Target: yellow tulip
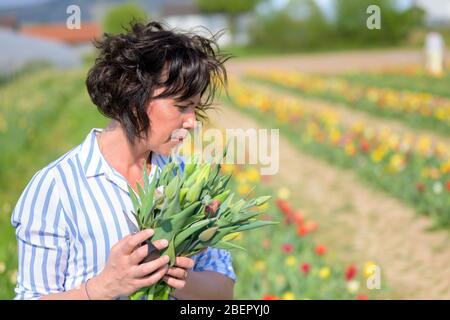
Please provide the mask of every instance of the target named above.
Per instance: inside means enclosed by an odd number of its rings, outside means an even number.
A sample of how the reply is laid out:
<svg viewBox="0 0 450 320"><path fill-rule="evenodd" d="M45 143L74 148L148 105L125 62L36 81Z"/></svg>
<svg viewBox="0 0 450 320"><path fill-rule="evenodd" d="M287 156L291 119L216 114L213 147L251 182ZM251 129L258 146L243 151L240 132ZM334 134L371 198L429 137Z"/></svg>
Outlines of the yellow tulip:
<svg viewBox="0 0 450 320"><path fill-rule="evenodd" d="M279 198L285 200L289 199L291 193L289 189L286 187L281 187L278 191L277 195L278 197Z"/></svg>
<svg viewBox="0 0 450 320"><path fill-rule="evenodd" d="M286 257L285 262L286 265L291 267L297 264L297 260L294 256L290 255L291 256Z"/></svg>
<svg viewBox="0 0 450 320"><path fill-rule="evenodd" d="M294 300L295 298L295 296L293 292L287 291L289 292L285 292L282 296L282 299L285 300Z"/></svg>
<svg viewBox="0 0 450 320"><path fill-rule="evenodd" d="M241 184L240 183L238 187L237 190L240 195L245 195L249 192L250 192L251 189L249 185L245 183Z"/></svg>
<svg viewBox="0 0 450 320"><path fill-rule="evenodd" d="M331 271L329 267L322 267L319 271L319 277L323 279L325 279L329 278Z"/></svg>
<svg viewBox="0 0 450 320"><path fill-rule="evenodd" d="M375 271L377 266L374 262L370 261L369 261L364 264L363 274L365 278L366 276L366 278L372 275Z"/></svg>
<svg viewBox="0 0 450 320"><path fill-rule="evenodd" d="M263 271L266 270L266 262L262 260L257 260L255 263L255 269L259 271Z"/></svg>

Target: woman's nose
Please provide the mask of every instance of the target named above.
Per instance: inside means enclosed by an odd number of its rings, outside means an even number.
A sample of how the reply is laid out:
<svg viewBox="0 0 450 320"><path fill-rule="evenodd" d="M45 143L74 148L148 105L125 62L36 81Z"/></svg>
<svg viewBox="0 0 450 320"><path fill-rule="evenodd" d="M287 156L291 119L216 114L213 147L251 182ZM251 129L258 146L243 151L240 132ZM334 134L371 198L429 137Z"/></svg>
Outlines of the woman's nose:
<svg viewBox="0 0 450 320"><path fill-rule="evenodd" d="M183 122L183 128L187 129L189 130L194 128L195 126L195 122L196 118L195 114L195 110L193 107L191 111L190 109L190 112L186 113L185 118Z"/></svg>

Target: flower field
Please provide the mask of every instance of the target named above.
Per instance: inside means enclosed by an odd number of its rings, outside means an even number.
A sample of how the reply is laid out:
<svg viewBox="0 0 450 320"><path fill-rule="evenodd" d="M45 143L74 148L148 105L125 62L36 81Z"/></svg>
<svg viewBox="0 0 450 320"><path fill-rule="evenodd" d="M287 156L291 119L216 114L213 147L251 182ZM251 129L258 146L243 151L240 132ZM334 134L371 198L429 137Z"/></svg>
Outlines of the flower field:
<svg viewBox="0 0 450 320"><path fill-rule="evenodd" d="M293 72L289 73L273 71L269 72L254 71L249 73L248 77L255 80L270 82L280 88L286 88L293 92L310 97L318 97L329 101L343 103L350 108L370 113L377 116L396 119L415 128L430 129L447 136L450 132L450 98L436 95L426 91L418 91L375 86L375 84L382 83L383 80L379 78L379 82L375 81L370 82L357 80L366 76L361 76L353 81L349 81L341 77L312 75ZM422 89L419 84L414 87Z"/></svg>
<svg viewBox="0 0 450 320"><path fill-rule="evenodd" d="M300 148L314 155L325 159L336 165L353 169L371 184L399 198L415 207L417 211L431 216L438 225L445 226L450 225L450 146L442 141L434 141L426 135L400 134L392 132L389 128L378 130L363 122L344 123L338 111L332 109L326 110L317 110L305 107L302 103L293 98L278 99L263 91L246 86L243 81L236 81L230 87L230 97L233 104L270 127L277 127ZM302 75L285 76L284 83L304 86L313 92L322 91L327 92L326 86L334 82L314 81ZM264 76L265 80L281 82L281 73L273 73ZM263 77L260 73L258 79Z"/></svg>
<svg viewBox="0 0 450 320"><path fill-rule="evenodd" d="M280 128L281 135L291 140L293 148L318 159L326 160L332 167L349 169L354 172L372 188L394 197L428 217L441 229L447 230L450 223L450 146L448 138L450 98L445 92L443 83L449 83L446 75L438 79L429 77L419 70L409 68L404 70L388 70L377 72L333 76L271 73L250 73L241 79L232 78L228 92L230 100L222 99L225 104L232 104L242 115L255 120L266 128ZM388 299L392 291L389 280L383 272L383 290L368 290L367 282L378 265L387 271L391 267L369 254L364 258L343 256L342 252L335 252L331 238L321 236L330 230L322 216L312 208L305 209L297 197L303 189L272 182L276 177L261 176L255 166L224 165L222 171L233 174L232 188L243 197L251 193L272 195L272 200L262 207L263 219L279 221L278 225L237 235L234 241L248 251L233 250L233 263L238 279L235 288L235 299ZM105 127L106 122L89 100L84 84L86 68L68 72L49 69L22 75L14 81L0 84L0 208L0 299L13 298L17 266L15 233L9 223L12 210L22 190L35 172L82 141L92 127ZM390 119L407 125L404 133L389 127L381 128L372 124L370 118L366 121L344 119L345 115L333 107L333 103L344 103L348 110L358 110L377 119ZM302 102L304 98L318 98L332 103L326 108L314 108ZM254 85L262 82L269 83L281 94L290 92L281 97ZM293 93L301 95L302 99L295 97Z"/></svg>
<svg viewBox="0 0 450 320"><path fill-rule="evenodd" d="M225 165L224 170L233 172L237 190L244 195L248 192L248 185L258 185L256 192L268 193L271 189L275 199L267 204L265 218L269 220L280 221L280 225L265 229L257 230L246 235L241 234L235 241L240 245L247 248L246 252L237 251L233 253L235 264L235 270L238 276L235 292L236 299L273 299L280 300L303 299L353 299L364 300L382 296L384 291L374 293L367 289L366 284L367 278L373 274L375 262L367 261L363 263L344 265L335 254L328 253L327 244L315 242L315 233L320 232L320 227L317 222L310 218L302 211L294 208L289 202L290 190L284 187L276 190L270 188L271 182L261 178L257 169Z"/></svg>
<svg viewBox="0 0 450 320"><path fill-rule="evenodd" d="M385 68L375 71L360 73L362 72L355 72L339 75L339 77L349 82L362 84L371 86L403 90L406 88L411 91L420 92L426 92L437 96L450 97L450 93L448 89L450 82L450 73L445 73L441 76L432 76L427 74L423 67L419 67L418 65L408 65L410 66L391 68Z"/></svg>
<svg viewBox="0 0 450 320"><path fill-rule="evenodd" d="M81 142L92 127L105 127L106 121L97 112L88 97L83 85L86 69L70 72L48 70L24 76L0 87L0 144L2 148L0 155L0 299L11 299L14 295L17 267L17 256L15 236L10 221L12 210L21 192L36 171ZM366 288L366 280L373 272L374 262L364 260L354 264L344 264L335 253L328 249L328 244L315 242L315 234L321 231L319 224L304 213L292 206L288 188L275 188L253 167L224 166L222 170L235 173L234 187L243 197L256 185L258 194L273 194L273 199L264 209L267 213L266 218L282 222L268 230L260 230L236 237L237 244L247 248L247 252L233 251L233 262L238 279L234 296L239 299L370 299L378 297Z"/></svg>

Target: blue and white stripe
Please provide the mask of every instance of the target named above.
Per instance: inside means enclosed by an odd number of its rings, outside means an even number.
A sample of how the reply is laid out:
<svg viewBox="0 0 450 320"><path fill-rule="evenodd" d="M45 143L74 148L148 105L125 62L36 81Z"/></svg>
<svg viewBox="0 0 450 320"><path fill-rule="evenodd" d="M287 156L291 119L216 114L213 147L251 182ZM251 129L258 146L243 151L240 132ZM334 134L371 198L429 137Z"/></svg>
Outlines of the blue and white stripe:
<svg viewBox="0 0 450 320"><path fill-rule="evenodd" d="M102 155L97 144L96 135L102 129L93 129L84 142L54 162L36 173L20 197L11 217L11 223L16 229L16 236L18 244L18 269L15 299L37 299L43 295L70 290L78 286L101 271L107 261L111 247L121 239L135 229L137 225L129 225L135 220L131 213L132 205L125 178L110 166ZM206 252L193 257L195 264L194 271L215 271L226 275L236 281L230 253L221 249L209 248ZM166 164L167 157L153 153L150 180Z"/></svg>

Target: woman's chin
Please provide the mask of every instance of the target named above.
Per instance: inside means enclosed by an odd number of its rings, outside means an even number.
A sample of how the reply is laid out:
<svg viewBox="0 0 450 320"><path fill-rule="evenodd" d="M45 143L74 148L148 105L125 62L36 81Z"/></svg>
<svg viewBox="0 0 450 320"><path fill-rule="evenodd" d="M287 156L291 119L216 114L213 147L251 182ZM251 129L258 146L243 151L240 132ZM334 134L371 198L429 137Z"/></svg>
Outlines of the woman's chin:
<svg viewBox="0 0 450 320"><path fill-rule="evenodd" d="M176 149L180 146L182 141L174 140L170 140L169 142L161 146L157 152L162 155L164 156L168 156L170 155L172 151L176 151Z"/></svg>

